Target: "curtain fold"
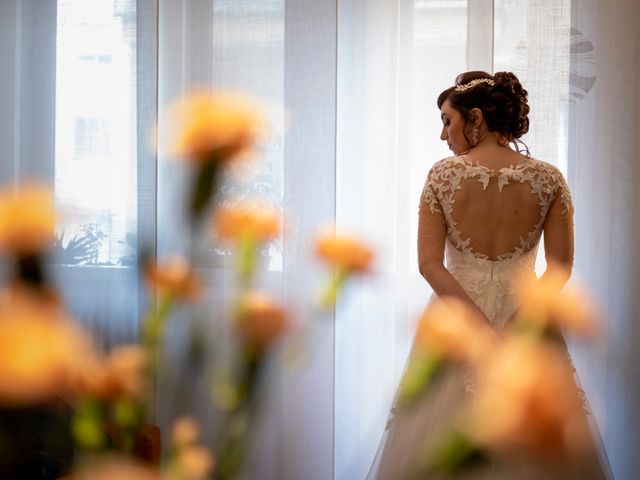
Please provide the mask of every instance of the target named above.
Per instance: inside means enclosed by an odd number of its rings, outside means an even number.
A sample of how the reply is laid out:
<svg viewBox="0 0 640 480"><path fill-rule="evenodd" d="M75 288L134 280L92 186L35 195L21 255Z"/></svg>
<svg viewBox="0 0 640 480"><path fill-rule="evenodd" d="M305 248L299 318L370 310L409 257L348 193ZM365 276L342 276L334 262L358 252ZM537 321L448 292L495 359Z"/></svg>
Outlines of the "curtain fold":
<svg viewBox="0 0 640 480"><path fill-rule="evenodd" d="M56 53L56 0L7 0L0 3L0 40L3 47L0 51L0 102L2 106L0 112L0 180L5 183L28 180L52 181L54 168L55 85Z"/></svg>

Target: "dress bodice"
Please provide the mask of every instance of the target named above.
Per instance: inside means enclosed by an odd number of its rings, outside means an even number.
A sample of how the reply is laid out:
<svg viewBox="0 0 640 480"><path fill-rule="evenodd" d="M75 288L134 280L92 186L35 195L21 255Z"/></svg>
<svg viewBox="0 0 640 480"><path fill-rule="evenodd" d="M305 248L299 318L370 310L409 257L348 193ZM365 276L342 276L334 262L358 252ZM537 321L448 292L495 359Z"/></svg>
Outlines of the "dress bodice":
<svg viewBox="0 0 640 480"><path fill-rule="evenodd" d="M495 327L501 328L516 309L515 288L519 283L528 281L535 277L535 265L537 249L537 245L523 254L500 260L488 260L469 253L461 252L447 242L446 249L446 263L448 269L475 303L483 312Z"/></svg>
<svg viewBox="0 0 640 480"><path fill-rule="evenodd" d="M552 165L526 156L517 164L496 171L472 161L466 154L440 160L430 170L423 192L421 208L427 207L432 214L442 215L446 228L446 263L449 270L476 304L496 326L501 326L516 308L513 292L516 284L535 276L535 262L537 249L552 206L556 204L557 215L571 217L573 208L568 187L560 171ZM482 250L499 245L499 250L491 252Z"/></svg>

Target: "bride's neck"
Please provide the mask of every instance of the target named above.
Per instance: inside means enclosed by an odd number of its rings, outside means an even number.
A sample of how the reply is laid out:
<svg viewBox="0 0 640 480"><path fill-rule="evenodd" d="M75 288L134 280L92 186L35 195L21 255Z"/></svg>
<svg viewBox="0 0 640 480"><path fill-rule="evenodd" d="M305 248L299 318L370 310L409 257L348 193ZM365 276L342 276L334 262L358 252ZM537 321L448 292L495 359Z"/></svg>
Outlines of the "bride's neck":
<svg viewBox="0 0 640 480"><path fill-rule="evenodd" d="M467 153L470 157L480 161L485 161L491 163L497 162L499 164L505 162L512 163L515 159L516 156L520 158L521 154L515 150L508 144L502 143L498 134L492 132L480 140L476 146L470 149Z"/></svg>

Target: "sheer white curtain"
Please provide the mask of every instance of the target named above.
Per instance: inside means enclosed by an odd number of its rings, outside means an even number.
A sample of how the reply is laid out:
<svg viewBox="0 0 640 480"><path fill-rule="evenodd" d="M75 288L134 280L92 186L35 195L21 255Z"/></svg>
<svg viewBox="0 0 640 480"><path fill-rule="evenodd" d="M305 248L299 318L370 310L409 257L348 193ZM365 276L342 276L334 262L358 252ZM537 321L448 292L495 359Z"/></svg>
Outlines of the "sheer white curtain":
<svg viewBox="0 0 640 480"><path fill-rule="evenodd" d="M576 272L589 283L608 317L599 344L586 348L575 345L573 358L601 429L615 479L634 479L640 469L640 410L640 356L636 343L640 335L640 308L637 298L640 287L640 200L638 185L640 181L640 157L637 146L640 117L640 60L636 47L640 41L640 3L629 0L618 0L606 3L588 0L572 4L571 80L572 96L575 100L571 105L569 127L569 178L576 204Z"/></svg>
<svg viewBox="0 0 640 480"><path fill-rule="evenodd" d="M164 108L196 87L241 90L266 104L272 134L262 147L249 184L233 183L229 186L232 196L257 197L281 209L287 234L267 258L260 285L284 300L298 325L313 325L313 336L305 343L301 361L283 363L270 379L272 395L258 443L247 471L248 478L331 478L333 469L334 347L332 314L327 318L314 318L311 311L322 272L313 257L312 239L319 228L333 221L335 200L335 67L336 29L335 2L267 0L238 1L188 0L160 0L159 5L159 137L164 135ZM179 411L196 415L206 425L211 425L210 391L203 382L206 372L191 371L186 349L189 335L187 322L175 322L170 329L167 353L171 360L163 374L158 396L159 422L166 433L172 415ZM176 164L160 156L158 166L158 254L185 250L189 243L179 199L184 188L183 172ZM229 311L234 278L228 257L210 249L198 254L198 263L207 288L201 308L218 319ZM210 323L202 333L206 341L216 334Z"/></svg>
<svg viewBox="0 0 640 480"><path fill-rule="evenodd" d="M4 183L37 177L49 182L53 177L54 137L55 74L56 0L8 0L0 3L0 37L3 47L0 51L0 100L2 107L0 111L0 178Z"/></svg>
<svg viewBox="0 0 640 480"><path fill-rule="evenodd" d="M408 1L397 2L355 0L338 2L338 83L336 221L338 228L356 233L371 242L376 251L375 274L347 291L336 311L336 343L335 477L340 479L365 478L381 438L398 381L412 340L415 323L432 292L418 273L416 243L418 201L427 172L433 163L447 155L446 146L439 140L440 120L435 100L439 92L450 85L457 73L467 69L468 6L466 2Z"/></svg>

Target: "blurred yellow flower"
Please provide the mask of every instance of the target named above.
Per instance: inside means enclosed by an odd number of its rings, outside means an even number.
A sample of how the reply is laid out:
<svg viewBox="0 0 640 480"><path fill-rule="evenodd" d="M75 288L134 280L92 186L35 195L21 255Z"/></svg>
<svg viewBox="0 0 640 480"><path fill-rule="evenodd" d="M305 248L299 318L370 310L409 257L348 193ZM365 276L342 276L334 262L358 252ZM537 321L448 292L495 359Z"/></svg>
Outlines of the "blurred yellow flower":
<svg viewBox="0 0 640 480"><path fill-rule="evenodd" d="M22 255L32 254L49 248L53 243L56 217L52 190L41 185L33 184L31 185L24 185L18 190L7 188L0 189L0 251L7 251Z"/></svg>
<svg viewBox="0 0 640 480"><path fill-rule="evenodd" d="M570 275L570 271L560 265L550 265L546 274L541 278L517 286L516 292L520 305L516 318L518 322L536 325L541 327L554 326L560 328L565 328L575 333L587 336L593 334L596 326L597 309L587 293L574 282L566 283Z"/></svg>
<svg viewBox="0 0 640 480"><path fill-rule="evenodd" d="M278 236L281 230L281 223L279 213L275 210L257 202L239 202L220 206L213 215L212 226L214 234L225 241L236 242L247 240L261 243Z"/></svg>
<svg viewBox="0 0 640 480"><path fill-rule="evenodd" d="M2 312L0 316L0 405L23 405L51 399L59 395L68 395L69 379L77 376L81 363L90 351L88 339L68 321L53 317L49 318L46 314L25 316Z"/></svg>
<svg viewBox="0 0 640 480"><path fill-rule="evenodd" d="M239 95L222 92L196 92L171 106L169 111L175 132L172 136L173 142L170 148L172 153L182 156L189 162L200 165L212 161L227 161L248 153L253 147L264 129L264 123L257 111L256 106L246 98Z"/></svg>
<svg viewBox="0 0 640 480"><path fill-rule="evenodd" d="M179 478L183 480L204 480L209 478L214 468L214 459L210 452L205 447L199 446L188 446L179 451L177 455L177 465L179 473Z"/></svg>
<svg viewBox="0 0 640 480"><path fill-rule="evenodd" d="M283 309L265 293L257 291L249 291L244 294L241 300L237 311L236 326L239 333L247 344L260 350L270 345L278 339L287 328L287 316Z"/></svg>
<svg viewBox="0 0 640 480"><path fill-rule="evenodd" d="M155 288L160 295L181 299L194 300L199 296L201 288L200 282L188 263L184 258L177 256L172 256L160 261L156 264L149 264L146 269L146 277L150 285Z"/></svg>
<svg viewBox="0 0 640 480"><path fill-rule="evenodd" d="M476 316L471 309L460 300L450 297L436 298L425 310L418 324L415 342L417 348L443 359L474 362L480 361L487 357L497 340L497 335L486 322Z"/></svg>
<svg viewBox="0 0 640 480"><path fill-rule="evenodd" d="M590 437L582 406L569 364L567 353L550 343L524 338L512 337L490 357L481 372L477 395L471 406L468 428L471 438L488 449L499 453L520 452L550 459L562 459L578 455L586 445L584 441Z"/></svg>
<svg viewBox="0 0 640 480"><path fill-rule="evenodd" d="M315 243L315 249L316 253L321 259L330 264L349 272L363 273L371 269L373 258L373 251L357 238L344 234L336 234L332 231L328 230L318 236Z"/></svg>
<svg viewBox="0 0 640 480"><path fill-rule="evenodd" d="M172 429L172 445L179 447L183 447L195 444L198 440L200 435L200 430L196 421L191 417L183 416L175 420Z"/></svg>

